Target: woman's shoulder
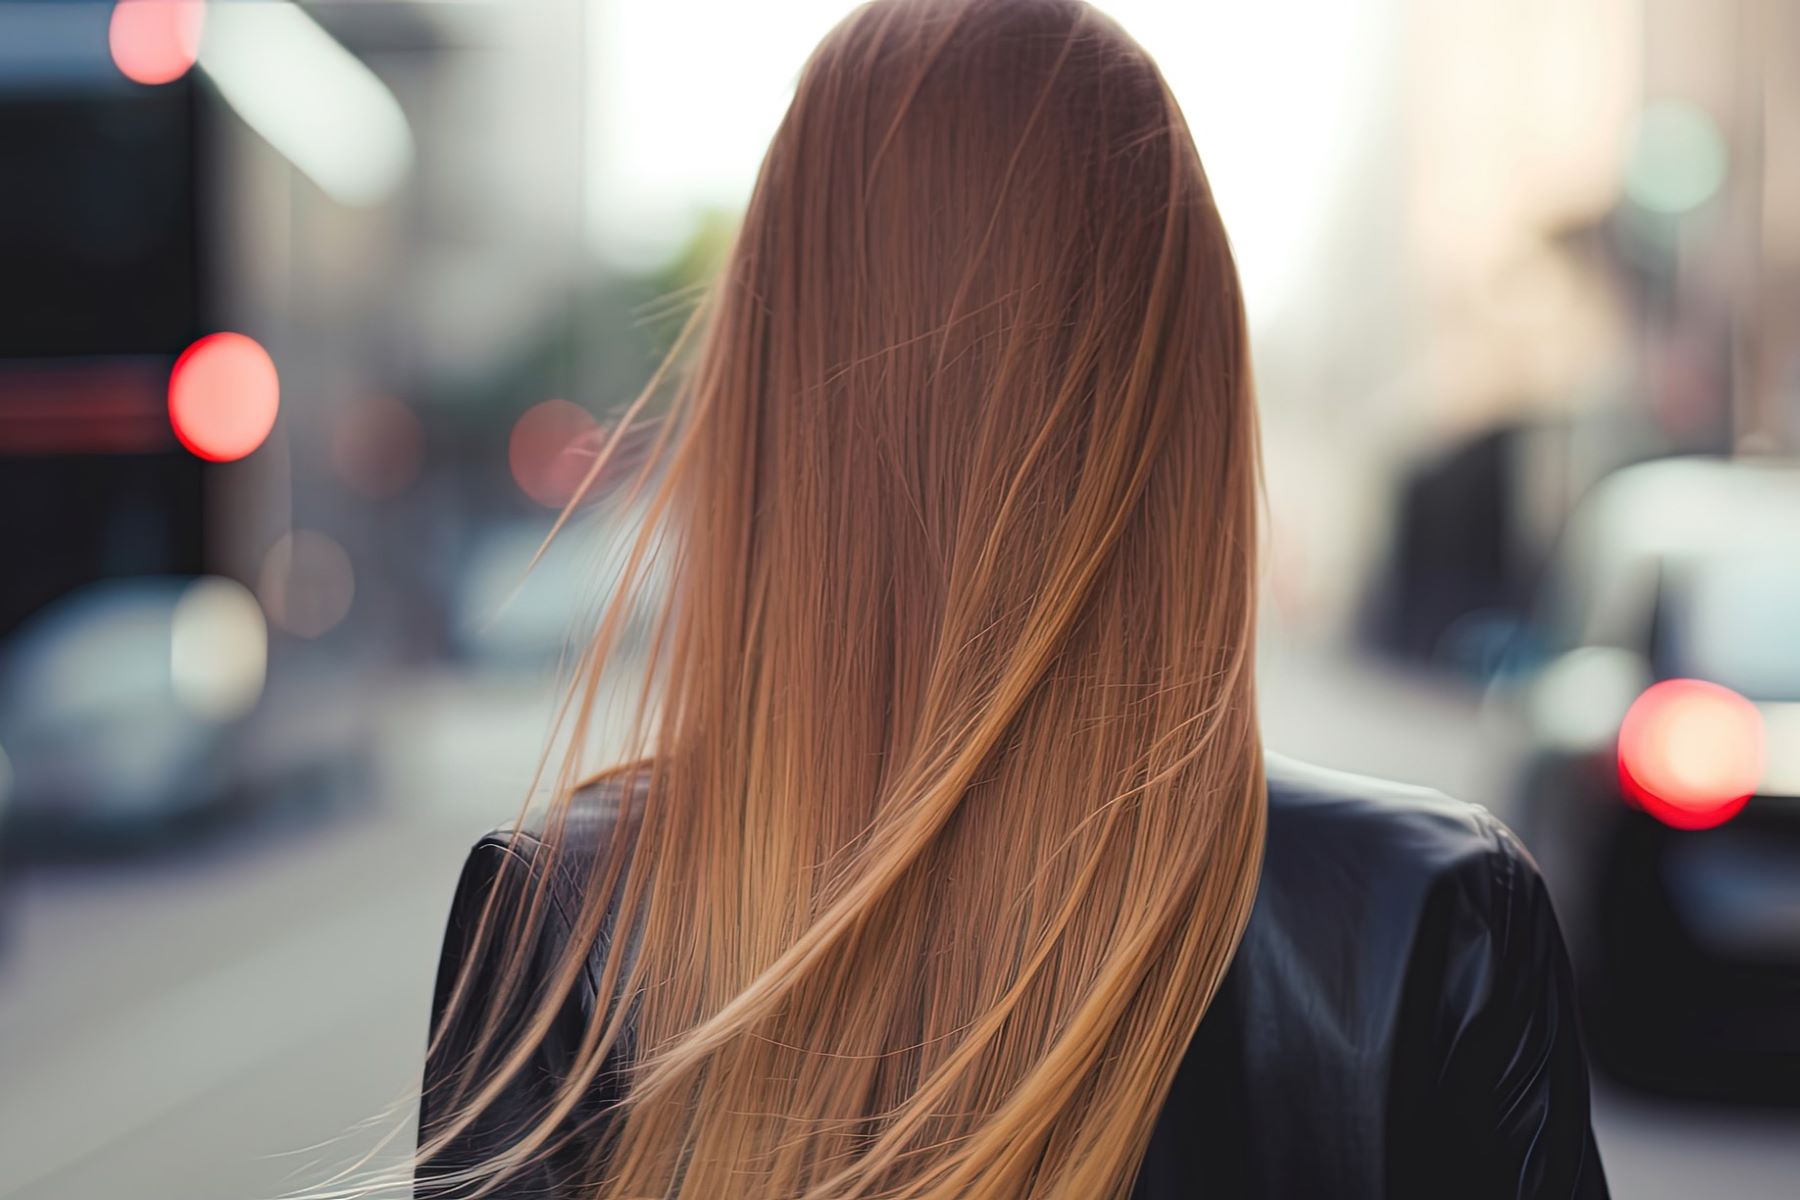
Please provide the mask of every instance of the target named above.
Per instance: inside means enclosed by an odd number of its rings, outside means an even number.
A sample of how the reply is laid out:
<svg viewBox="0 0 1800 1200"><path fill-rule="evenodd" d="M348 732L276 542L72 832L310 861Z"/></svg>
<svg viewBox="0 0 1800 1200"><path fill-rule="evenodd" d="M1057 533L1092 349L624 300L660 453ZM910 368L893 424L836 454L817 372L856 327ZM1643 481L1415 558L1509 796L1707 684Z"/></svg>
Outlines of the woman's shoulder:
<svg viewBox="0 0 1800 1200"><path fill-rule="evenodd" d="M555 871L571 881L587 878L597 858L630 823L632 790L643 784L621 772L610 772L587 781L572 792L565 803L555 806L532 806L519 820L495 827L475 841L469 859L512 864L530 873L547 869L553 857Z"/></svg>
<svg viewBox="0 0 1800 1200"><path fill-rule="evenodd" d="M578 787L562 805L528 810L518 821L496 827L477 839L467 854L451 903L440 966L440 1001L448 995L463 959L472 953L499 958L513 953L509 942L523 936L531 943L527 960L532 971L553 970L571 937L585 927L582 917L587 893L606 864L602 857L632 825L630 789L637 786L616 772ZM589 946L592 954L602 953L611 931L610 920L602 922ZM591 1002L596 963L590 962L578 996L584 1005ZM476 933L484 925L506 932L504 938L481 940Z"/></svg>
<svg viewBox="0 0 1800 1200"><path fill-rule="evenodd" d="M1259 893L1233 965L1180 1070L1151 1151L1152 1168L1184 1181L1182 1163L1204 1161L1227 1195L1437 1196L1467 1194L1471 1171L1509 1194L1604 1197L1605 1184L1588 1125L1586 1072L1567 956L1536 867L1516 838L1485 809L1424 789L1269 757L1268 832Z"/></svg>
<svg viewBox="0 0 1800 1200"><path fill-rule="evenodd" d="M1242 974L1261 980L1335 979L1330 1002L1344 1006L1344 1015L1384 1012L1398 1022L1403 1005L1429 1003L1436 1018L1453 1024L1500 998L1494 988L1512 972L1520 986L1566 976L1567 960L1546 887L1530 854L1505 824L1485 809L1432 790L1271 758L1268 770L1268 832L1260 892L1238 956Z"/></svg>
<svg viewBox="0 0 1800 1200"><path fill-rule="evenodd" d="M530 808L519 820L493 828L474 842L464 861L452 901L444 940L442 964L458 962L473 950L490 955L510 953L506 947L492 942L476 947L476 931L485 923L531 940L534 969L551 969L576 930L583 928L582 915L587 894L605 863L606 852L632 827L636 806L629 802L633 785L614 773L578 787L562 805ZM591 948L600 953L612 929L606 920ZM582 999L589 1000L595 964L589 963ZM444 975L439 990L454 985L450 975Z"/></svg>
<svg viewBox="0 0 1800 1200"><path fill-rule="evenodd" d="M1433 789L1319 767L1270 754L1267 764L1269 810L1264 887L1290 887L1321 891L1340 900L1362 898L1378 904L1385 893L1421 894L1456 886L1480 890L1515 885L1522 876L1536 877L1536 867L1524 847L1503 822L1479 805L1450 797Z"/></svg>

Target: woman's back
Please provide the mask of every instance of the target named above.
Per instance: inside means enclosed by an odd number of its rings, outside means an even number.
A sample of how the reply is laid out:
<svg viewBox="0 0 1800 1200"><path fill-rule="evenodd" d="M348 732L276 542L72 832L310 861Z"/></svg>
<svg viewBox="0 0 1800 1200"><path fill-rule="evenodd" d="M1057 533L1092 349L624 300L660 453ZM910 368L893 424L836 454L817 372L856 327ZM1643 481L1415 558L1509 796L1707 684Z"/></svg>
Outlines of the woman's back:
<svg viewBox="0 0 1800 1200"><path fill-rule="evenodd" d="M770 148L729 259L672 371L680 386L626 501L646 516L617 588L584 651L567 710L574 737L536 831L478 855L447 967L426 1100L423 1169L445 1189L524 1177L554 1161L586 1200L663 1195L754 1200L1083 1200L1125 1197L1157 1142L1157 1119L1250 921L1265 853L1291 854L1271 820L1254 689L1259 453L1244 309L1228 242L1185 120L1143 48L1080 0L877 0L849 16L815 51ZM1367 1071L1358 1037L1422 1037L1401 1022L1471 984L1463 958L1440 980L1367 946L1331 945L1297 959L1323 993L1247 1014L1246 1052L1268 1022L1342 1052L1313 1065L1345 1083ZM593 836L594 800L579 785L580 744L622 659L642 676L615 794L618 836ZM623 646L624 620L656 575L669 581L646 645ZM1266 935L1276 946L1315 937L1355 906L1336 899L1313 932L1287 911ZM1396 1154L1365 1144L1375 1168L1339 1164L1330 1178L1387 1182ZM1410 947L1452 909L1392 912ZM590 482L658 391L654 384L614 428ZM1338 1113L1335 1146L1358 1146L1364 1115ZM1292 1104L1335 1093L1296 1082ZM1285 894L1285 858L1266 895Z"/></svg>
<svg viewBox="0 0 1800 1200"><path fill-rule="evenodd" d="M1268 843L1256 907L1225 981L1180 1063L1131 1194L1133 1200L1209 1197L1604 1197L1608 1191L1589 1125L1586 1067L1563 944L1536 868L1509 832L1483 810L1417 789L1272 758L1268 774ZM419 1196L438 1197L431 1180L479 1160L542 1109L594 1013L604 948L594 947L584 980L521 1086L420 1178ZM500 831L479 843L470 857L451 917L435 1003L441 1015L464 963L480 906L508 861L527 869L540 841ZM572 813L578 857L564 864L553 891L560 914L579 909L577 890L605 841L621 835L617 786L584 789ZM573 1195L580 1154L564 1152L511 1183L504 1196ZM555 963L570 925L560 916L546 925L534 963ZM601 1083L583 1112L604 1114L613 1084ZM428 1085L424 1124L441 1119ZM452 1043L472 1044L476 1029L452 1029ZM518 874L506 895L528 891Z"/></svg>

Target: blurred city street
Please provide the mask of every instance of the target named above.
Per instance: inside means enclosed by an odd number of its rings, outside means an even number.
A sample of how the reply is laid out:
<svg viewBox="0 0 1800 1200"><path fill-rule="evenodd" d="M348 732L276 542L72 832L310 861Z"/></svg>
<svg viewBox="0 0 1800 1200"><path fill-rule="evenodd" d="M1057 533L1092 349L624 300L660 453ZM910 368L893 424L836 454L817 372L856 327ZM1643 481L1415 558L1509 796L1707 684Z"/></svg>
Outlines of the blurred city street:
<svg viewBox="0 0 1800 1200"><path fill-rule="evenodd" d="M8 898L7 953L0 988L0 1149L8 1200L254 1200L313 1185L397 1131L399 1147L413 1137L405 1097L421 1061L436 939L463 851L486 828L506 819L527 782L548 710L536 683L437 679L400 686L382 700L383 743L402 756L381 764L382 794L282 829L245 830L129 869L43 868L17 884ZM1501 777L1474 697L1464 690L1294 645L1265 647L1263 676L1270 745L1300 758L1437 786L1503 808ZM1800 1177L1800 1113L1678 1103L1601 1087L1596 1124L1616 1196L1645 1200L1714 1196L1743 1200L1789 1200Z"/></svg>
<svg viewBox="0 0 1800 1200"><path fill-rule="evenodd" d="M687 385L679 331L729 257L750 189L807 56L852 0L0 0L0 846L0 1200L267 1200L406 1162L438 945L455 879L471 841L519 812L544 751L558 671L628 576L624 546L648 507L620 487ZM1782 0L1099 0L1158 62L1198 147L1244 292L1266 483L1260 569L1262 709L1269 748L1313 763L1425 785L1486 805L1520 828L1552 887L1589 1009L1621 1073L1769 1064L1800 1064L1800 322L1800 4ZM1680 1100L1600 1079L1595 1125L1621 1200L1800 1198L1800 1109ZM633 669L664 596L657 562L620 635Z"/></svg>

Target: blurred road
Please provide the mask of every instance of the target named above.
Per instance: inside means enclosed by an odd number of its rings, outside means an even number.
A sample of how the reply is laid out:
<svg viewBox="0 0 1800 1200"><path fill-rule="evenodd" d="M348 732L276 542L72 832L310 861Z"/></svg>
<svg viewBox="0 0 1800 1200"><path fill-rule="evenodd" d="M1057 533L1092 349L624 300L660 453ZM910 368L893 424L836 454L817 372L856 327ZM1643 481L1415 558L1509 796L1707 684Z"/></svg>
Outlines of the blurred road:
<svg viewBox="0 0 1800 1200"><path fill-rule="evenodd" d="M395 749L378 770L377 801L363 808L286 818L152 861L39 871L11 889L0 985L0 1195L38 1200L262 1200L320 1182L393 1134L398 1147L413 1139L409 1098L423 1053L428 1000L445 907L464 853L477 835L511 817L526 789L548 715L541 680L482 685L432 678L398 689L385 701L381 744Z"/></svg>
<svg viewBox="0 0 1800 1200"><path fill-rule="evenodd" d="M407 1098L422 1054L427 998L443 913L464 849L482 830L510 816L527 783L547 715L535 680L489 685L433 678L397 688L384 705L383 743L398 749L380 768L379 802L357 809L267 824L150 863L42 870L11 887L0 922L0 1195L25 1200L261 1200L320 1183L329 1170L375 1148L386 1133L402 1148L412 1139ZM1292 647L1264 655L1264 700L1271 746L1336 767L1396 775L1505 808L1500 758L1467 692ZM1800 1195L1800 1114L1696 1108L1602 1092L1597 1120L1607 1165L1620 1198L1715 1196L1744 1200Z"/></svg>

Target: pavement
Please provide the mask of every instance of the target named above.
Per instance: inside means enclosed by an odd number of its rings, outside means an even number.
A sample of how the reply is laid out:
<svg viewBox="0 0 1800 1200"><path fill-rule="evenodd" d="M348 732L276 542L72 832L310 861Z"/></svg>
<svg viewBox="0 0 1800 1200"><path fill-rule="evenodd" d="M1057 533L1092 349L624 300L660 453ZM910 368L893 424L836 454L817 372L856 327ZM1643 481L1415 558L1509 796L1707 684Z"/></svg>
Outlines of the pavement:
<svg viewBox="0 0 1800 1200"><path fill-rule="evenodd" d="M370 798L331 810L281 814L151 859L35 870L5 889L0 915L0 1197L16 1200L267 1200L319 1185L336 1169L371 1154L374 1168L399 1164L412 1138L411 1098L423 1049L430 985L445 906L464 852L477 835L514 814L528 787L548 718L542 681L524 675L487 681L448 676L402 680L383 697L379 743L387 748ZM1503 749L1476 696L1446 681L1415 678L1326 651L1296 646L1265 650L1261 684L1269 743L1283 752L1339 768L1396 776L1483 802L1507 815ZM1602 1089L1595 1119L1608 1172L1618 1197L1789 1200L1800 1194L1800 1113L1683 1105Z"/></svg>

